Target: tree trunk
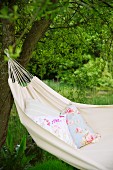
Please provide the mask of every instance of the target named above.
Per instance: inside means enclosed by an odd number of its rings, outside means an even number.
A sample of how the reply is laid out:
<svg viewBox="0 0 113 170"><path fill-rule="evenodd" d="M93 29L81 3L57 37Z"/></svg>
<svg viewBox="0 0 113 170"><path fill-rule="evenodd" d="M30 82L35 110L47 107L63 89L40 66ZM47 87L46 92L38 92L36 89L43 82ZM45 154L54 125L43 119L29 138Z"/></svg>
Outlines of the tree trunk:
<svg viewBox="0 0 113 170"><path fill-rule="evenodd" d="M2 58L0 58L0 69L1 67L0 76L0 115L0 149L4 143L6 139L7 130L9 117L13 102L13 98L12 97L11 92L8 85L8 67L6 62L4 61L3 56L3 50L2 53ZM20 59L19 62L24 66L29 62L30 58L31 55L34 49L36 44L45 33L50 25L50 21L45 19L41 19L40 21L35 21L31 29L26 37L25 42L24 40L22 51L20 55ZM2 33L3 31L3 38L2 36L3 45L2 49L4 50L5 49L9 47L7 46L14 44L14 35L15 37L14 30L14 26L10 23L3 20L2 22L3 28Z"/></svg>
<svg viewBox="0 0 113 170"><path fill-rule="evenodd" d="M45 33L50 25L51 21L49 20L45 20L47 19L43 18L39 21L36 21L34 22L32 27L28 34L27 35L25 41L24 40L22 51L20 55L19 61L23 66L27 66L26 65L29 61L33 51L34 50L37 43L42 37Z"/></svg>
<svg viewBox="0 0 113 170"><path fill-rule="evenodd" d="M8 122L11 109L13 103L13 99L8 85L8 69L7 62L4 61L4 53L3 55L4 49L8 48L8 46L13 44L14 42L14 36L15 38L14 29L14 25L9 22L6 20L2 20L2 48L0 62L0 148L4 143L6 138Z"/></svg>

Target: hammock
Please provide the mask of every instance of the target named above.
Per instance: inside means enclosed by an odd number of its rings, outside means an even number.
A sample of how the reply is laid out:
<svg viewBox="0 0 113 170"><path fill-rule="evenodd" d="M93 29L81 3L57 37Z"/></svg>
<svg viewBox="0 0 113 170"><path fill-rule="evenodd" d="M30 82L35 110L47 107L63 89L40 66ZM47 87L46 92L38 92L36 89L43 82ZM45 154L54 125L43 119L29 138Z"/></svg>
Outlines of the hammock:
<svg viewBox="0 0 113 170"><path fill-rule="evenodd" d="M93 129L101 134L101 138L99 142L94 144L90 144L81 148L77 150L72 147L55 136L34 122L29 116L25 114L25 111L27 104L28 99L35 99L52 109L51 115L57 115L68 105L73 102L59 94L36 77L32 75L27 71L16 61L9 58L8 64L9 70L9 75L8 82L13 95L14 99L17 109L21 122L26 128L33 139L39 147L45 150L54 155L65 162L79 169L84 170L113 170L113 105L90 105L86 104L74 103L86 120L91 123Z"/></svg>

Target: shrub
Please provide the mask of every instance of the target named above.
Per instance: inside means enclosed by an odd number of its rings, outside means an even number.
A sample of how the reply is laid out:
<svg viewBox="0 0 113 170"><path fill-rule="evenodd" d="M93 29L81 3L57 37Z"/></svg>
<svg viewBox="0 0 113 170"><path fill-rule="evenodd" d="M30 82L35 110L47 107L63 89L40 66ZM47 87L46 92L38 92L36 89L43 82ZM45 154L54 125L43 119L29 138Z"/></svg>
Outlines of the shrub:
<svg viewBox="0 0 113 170"><path fill-rule="evenodd" d="M0 152L0 165L2 170L23 170L27 167L30 166L30 162L34 157L34 155L26 156L26 152L25 154L26 148L26 138L24 135L23 137L20 144L15 146L13 140L13 138L9 130L8 133L6 141L6 145L4 146L3 147Z"/></svg>

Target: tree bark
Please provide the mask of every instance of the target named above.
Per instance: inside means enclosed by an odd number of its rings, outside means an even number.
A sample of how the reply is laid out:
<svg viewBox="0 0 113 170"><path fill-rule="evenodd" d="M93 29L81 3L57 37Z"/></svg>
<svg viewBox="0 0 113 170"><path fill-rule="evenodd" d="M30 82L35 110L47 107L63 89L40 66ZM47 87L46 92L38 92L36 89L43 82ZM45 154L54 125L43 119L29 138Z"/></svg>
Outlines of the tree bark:
<svg viewBox="0 0 113 170"><path fill-rule="evenodd" d="M3 49L2 53L2 57L0 59L0 69L1 67L0 76L0 115L0 149L4 143L6 139L7 130L8 126L8 122L13 102L13 97L12 97L10 89L8 85L8 69L7 62L4 61L3 57L3 53L4 49L8 48L8 46L14 44L14 36L15 38L14 30L14 26L10 23L4 20L2 22L3 28L2 33L3 31L2 42L3 40L3 45L2 49ZM30 58L31 55L34 49L36 44L45 33L50 25L50 21L45 19L41 19L40 21L35 21L31 29L26 37L25 42L24 40L22 51L20 55L20 63L24 66L29 62Z"/></svg>
<svg viewBox="0 0 113 170"><path fill-rule="evenodd" d="M33 51L34 50L37 43L42 37L45 33L49 27L51 22L51 21L44 18L43 17L40 21L36 21L34 22L32 27L28 34L27 35L25 40L23 44L22 51L20 55L19 62L25 67L26 65L29 61Z"/></svg>
<svg viewBox="0 0 113 170"><path fill-rule="evenodd" d="M8 69L7 62L4 61L4 55L3 53L5 48L8 48L8 46L13 44L14 42L14 36L15 38L14 29L14 25L6 20L2 20L2 48L0 62L0 148L4 143L6 138L8 122L11 109L13 103L13 99L8 85Z"/></svg>

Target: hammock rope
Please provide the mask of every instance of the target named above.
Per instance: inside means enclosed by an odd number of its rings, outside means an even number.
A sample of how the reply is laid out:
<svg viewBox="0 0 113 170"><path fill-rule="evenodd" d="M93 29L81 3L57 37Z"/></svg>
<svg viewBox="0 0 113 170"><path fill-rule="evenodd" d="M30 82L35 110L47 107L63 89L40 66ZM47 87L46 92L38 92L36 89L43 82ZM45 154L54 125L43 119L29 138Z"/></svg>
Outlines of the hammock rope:
<svg viewBox="0 0 113 170"><path fill-rule="evenodd" d="M19 84L22 86L27 86L28 82L29 84L33 78L33 75L29 72L23 67L14 59L11 58L9 53L8 49L5 49L4 52L8 58L8 72L9 76L14 84L16 80L18 83Z"/></svg>
<svg viewBox="0 0 113 170"><path fill-rule="evenodd" d="M15 60L10 58L8 62L8 67L9 65L8 70L9 76L12 80L13 84L16 80L21 86L27 86L28 83L30 83L33 77L33 75L31 74L23 67Z"/></svg>

